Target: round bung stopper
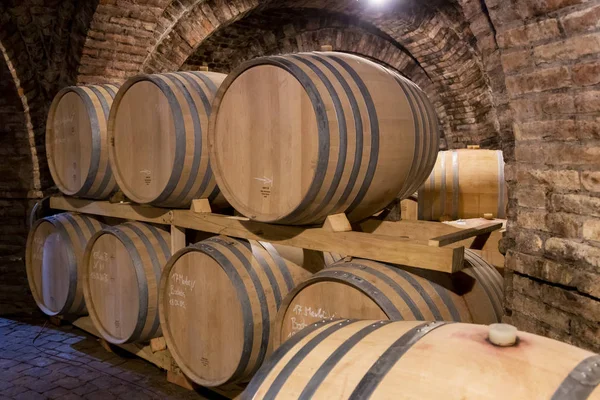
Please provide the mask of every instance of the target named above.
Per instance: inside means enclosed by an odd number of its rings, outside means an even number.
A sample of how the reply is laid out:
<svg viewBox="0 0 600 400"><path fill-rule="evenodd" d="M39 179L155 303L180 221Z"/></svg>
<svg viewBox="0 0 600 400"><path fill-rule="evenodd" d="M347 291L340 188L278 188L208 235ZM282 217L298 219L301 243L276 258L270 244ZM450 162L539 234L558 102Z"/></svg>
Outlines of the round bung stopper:
<svg viewBox="0 0 600 400"><path fill-rule="evenodd" d="M489 325L489 334L488 338L492 344L503 347L507 347L515 345L517 340L517 328L509 324L499 323Z"/></svg>

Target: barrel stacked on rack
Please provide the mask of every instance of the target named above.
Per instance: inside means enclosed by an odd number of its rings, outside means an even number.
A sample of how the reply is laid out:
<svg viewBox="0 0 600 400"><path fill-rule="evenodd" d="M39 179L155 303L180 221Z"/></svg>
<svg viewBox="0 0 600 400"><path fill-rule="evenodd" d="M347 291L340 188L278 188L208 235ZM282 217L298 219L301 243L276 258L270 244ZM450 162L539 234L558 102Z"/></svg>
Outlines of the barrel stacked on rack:
<svg viewBox="0 0 600 400"><path fill-rule="evenodd" d="M316 271L323 267L322 263L313 263L314 259L303 257L303 250L282 246L275 246L269 243L215 236L184 249L175 254L166 266L160 288L160 314L165 338L173 356L186 375L200 385L215 387L227 383L248 381L272 350L272 326L281 303L286 294Z"/></svg>
<svg viewBox="0 0 600 400"><path fill-rule="evenodd" d="M330 214L346 213L351 221L358 221L380 211L397 197L404 198L412 195L430 174L436 159L439 135L437 119L434 109L422 91L414 84L388 68L354 55L332 52L318 52L259 58L243 64L230 74L219 89L214 102L209 134L211 162L218 185L229 203L243 215L258 221L296 225L320 223Z"/></svg>
<svg viewBox="0 0 600 400"><path fill-rule="evenodd" d="M49 167L53 179L58 188L65 194L95 199L104 199L116 190L116 184L109 161L108 153L107 122L112 103L118 89L117 85L107 84L72 87L67 87L58 93L51 105L47 122L46 133L46 148Z"/></svg>
<svg viewBox="0 0 600 400"><path fill-rule="evenodd" d="M506 210L508 195L504 174L504 163L502 151L496 150L462 149L464 150L440 151L433 171L425 183L418 190L418 218L424 220L455 220L461 218L479 218L487 214L502 219L506 218Z"/></svg>
<svg viewBox="0 0 600 400"><path fill-rule="evenodd" d="M215 204L223 204L209 164L207 145L208 119L211 113L211 102L225 75L211 72L175 72L163 74L142 75L129 79L117 94L108 123L108 133L111 144L109 153L115 176L120 188L128 198L138 203L146 203L167 207L188 207L194 198L208 198Z"/></svg>
<svg viewBox="0 0 600 400"><path fill-rule="evenodd" d="M63 213L38 220L31 228L27 243L26 260L26 268L28 279L32 294L39 308L45 313L52 316L65 314L78 315L83 315L87 313L83 295L83 278L85 274L85 268L82 260L85 247L92 236L103 229L104 225L94 218L79 214Z"/></svg>
<svg viewBox="0 0 600 400"><path fill-rule="evenodd" d="M96 327L105 339L112 343L119 344L131 342L142 342L161 335L158 313L158 287L162 271L171 254L170 247L170 233L151 225L137 222L129 222L113 227L108 227L94 235L90 240L83 259L85 271L83 288L86 302L90 316Z"/></svg>
<svg viewBox="0 0 600 400"><path fill-rule="evenodd" d="M304 328L323 319L340 318L470 322L488 324L501 322L503 297L501 276L494 268L473 252L465 250L465 269L451 276L399 266L393 266L369 260L355 259L339 262L309 278L295 288L283 301L277 320L277 330L275 334L276 347Z"/></svg>

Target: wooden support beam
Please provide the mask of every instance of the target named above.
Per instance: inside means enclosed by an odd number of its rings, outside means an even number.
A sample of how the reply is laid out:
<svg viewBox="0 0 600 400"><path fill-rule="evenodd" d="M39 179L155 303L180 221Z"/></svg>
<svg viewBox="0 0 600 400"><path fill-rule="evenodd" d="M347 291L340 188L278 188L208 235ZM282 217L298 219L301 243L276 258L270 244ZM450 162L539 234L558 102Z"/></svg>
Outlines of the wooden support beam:
<svg viewBox="0 0 600 400"><path fill-rule="evenodd" d="M152 338L150 341L150 346L153 353L167 349L167 346L166 341L164 337L159 337L157 338Z"/></svg>
<svg viewBox="0 0 600 400"><path fill-rule="evenodd" d="M460 231L433 238L429 240L429 246L436 247L444 246L464 240L469 238L487 234L491 233L491 232L502 228L503 223L491 223L489 224L485 224L478 227L467 229Z"/></svg>
<svg viewBox="0 0 600 400"><path fill-rule="evenodd" d="M418 241L405 238L360 232L334 232L321 228L310 228L269 224L253 221L246 218L220 215L191 213L185 210L172 210L174 225L241 238L278 243L311 250L326 251L357 257L427 269L451 273L462 269L464 257L464 247L430 247L425 240Z"/></svg>
<svg viewBox="0 0 600 400"><path fill-rule="evenodd" d="M243 217L236 217L210 213L196 213L189 210L171 210L127 204L118 204L61 197L53 197L50 205L56 209L171 225L178 227L248 239L278 243L310 250L327 251L350 256L371 259L384 262L451 273L462 269L464 256L464 247L456 244L446 247L441 242L436 246L428 245L427 239L436 236L433 232L445 234L450 230L458 230L452 227L444 227L439 223L419 221L379 222L383 226L388 227L391 233L380 231L372 233L350 231L336 232L321 228L311 228L270 224L253 221ZM181 246L181 231L174 235L179 244L173 243L174 248ZM415 238L417 227L420 231L419 238ZM443 242L455 243L453 240L444 239ZM469 237L477 235L472 233Z"/></svg>
<svg viewBox="0 0 600 400"><path fill-rule="evenodd" d="M171 215L169 210L165 209L141 205L115 203L115 205L106 201L95 201L75 198L71 198L60 196L50 198L50 206L55 209L111 217L147 222L171 225Z"/></svg>
<svg viewBox="0 0 600 400"><path fill-rule="evenodd" d="M171 232L171 254L175 254L178 251L183 248L187 246L186 239L185 230L175 225L171 225L170 234Z"/></svg>
<svg viewBox="0 0 600 400"><path fill-rule="evenodd" d="M211 213L212 209L209 200L205 198L201 199L196 199L192 200L192 204L190 208L191 211L198 213Z"/></svg>
<svg viewBox="0 0 600 400"><path fill-rule="evenodd" d="M387 206L376 218L385 221L389 221L396 222L402 220L401 201L398 199L394 199L394 201Z"/></svg>
<svg viewBox="0 0 600 400"><path fill-rule="evenodd" d="M323 225L323 228L332 232L345 232L352 231L351 225L345 213L338 213L340 214L328 215Z"/></svg>
<svg viewBox="0 0 600 400"><path fill-rule="evenodd" d="M492 232L489 232L482 234L475 237L469 248L472 250L482 250L490 237Z"/></svg>

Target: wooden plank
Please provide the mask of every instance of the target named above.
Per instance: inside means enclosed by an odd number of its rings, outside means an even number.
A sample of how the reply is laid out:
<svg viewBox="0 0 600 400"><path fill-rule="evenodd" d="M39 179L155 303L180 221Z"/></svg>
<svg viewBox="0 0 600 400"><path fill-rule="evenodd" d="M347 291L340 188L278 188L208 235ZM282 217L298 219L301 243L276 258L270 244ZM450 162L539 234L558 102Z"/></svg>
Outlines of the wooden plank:
<svg viewBox="0 0 600 400"><path fill-rule="evenodd" d="M111 346L116 346L125 350L128 352L133 354L148 361L162 369L169 370L172 364L172 358L168 350L163 350L155 352L152 352L151 346L147 344L130 343L128 344L123 344L119 345L111 344ZM73 325L97 337L101 338L100 334L93 324L90 317L88 316L79 318L73 322Z"/></svg>
<svg viewBox="0 0 600 400"><path fill-rule="evenodd" d="M391 263L451 273L462 269L464 253L464 247L430 247L425 240L415 240L399 237L360 232L331 232L322 228L309 228L268 224L252 221L246 218L226 216L207 213L203 214L195 213L185 210L173 210L173 224L178 226L242 238L278 243L312 250L325 251Z"/></svg>
<svg viewBox="0 0 600 400"><path fill-rule="evenodd" d="M385 221L390 221L395 222L399 221L403 218L401 210L401 201L398 199L396 199L391 203L377 216L377 220L378 219Z"/></svg>
<svg viewBox="0 0 600 400"><path fill-rule="evenodd" d="M193 199L192 202L190 209L191 211L199 213L208 213L212 212L211 206L209 200L205 198L201 199Z"/></svg>
<svg viewBox="0 0 600 400"><path fill-rule="evenodd" d="M328 215L323 225L324 229L334 232L345 232L352 231L351 225L345 213L339 213L341 214Z"/></svg>
<svg viewBox="0 0 600 400"><path fill-rule="evenodd" d="M491 232L502 228L503 223L489 223L473 228L467 229L460 231L433 238L429 240L429 246L436 247L444 246L464 240L473 237L490 233Z"/></svg>
<svg viewBox="0 0 600 400"><path fill-rule="evenodd" d="M150 347L153 353L164 350L167 348L166 342L165 338L161 336L162 337L152 338L150 341Z"/></svg>
<svg viewBox="0 0 600 400"><path fill-rule="evenodd" d="M110 203L106 201L96 201L58 196L50 198L50 206L55 209L70 211L103 216L120 218L162 224L171 224L171 217L170 210L148 206L116 203Z"/></svg>
<svg viewBox="0 0 600 400"><path fill-rule="evenodd" d="M414 267L451 273L462 269L464 254L464 246L453 244L447 247L429 246L427 240L441 232L442 235L462 230L439 223L420 221L401 221L397 222L377 221L378 226L372 227L374 233L360 232L332 232L327 229L277 225L258 222L242 217L235 217L209 213L198 213L188 210L169 210L157 208L124 204L114 204L62 197L52 197L51 206L56 209L173 225L180 228L185 228L243 238L278 243L311 250L324 251Z"/></svg>
<svg viewBox="0 0 600 400"><path fill-rule="evenodd" d="M469 248L472 250L482 250L486 244L491 235L492 232L488 232L483 234L482 234L475 237Z"/></svg>
<svg viewBox="0 0 600 400"><path fill-rule="evenodd" d="M171 237L171 255L183 248L187 246L186 239L185 231L186 230L174 225L171 225L171 231L170 229Z"/></svg>
<svg viewBox="0 0 600 400"><path fill-rule="evenodd" d="M434 237L440 236L463 231L465 229L447 224L436 222L412 220L403 220L395 222L389 221L383 221L373 218L371 218L353 226L354 230L357 231L382 235L398 237L402 237L414 240L428 242L428 240Z"/></svg>

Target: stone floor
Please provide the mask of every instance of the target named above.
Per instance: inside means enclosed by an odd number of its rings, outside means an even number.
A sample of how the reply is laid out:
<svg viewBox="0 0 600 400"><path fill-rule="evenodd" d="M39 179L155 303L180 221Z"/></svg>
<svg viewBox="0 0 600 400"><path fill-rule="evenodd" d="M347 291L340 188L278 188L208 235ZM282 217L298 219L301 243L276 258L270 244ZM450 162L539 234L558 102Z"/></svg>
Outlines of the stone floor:
<svg viewBox="0 0 600 400"><path fill-rule="evenodd" d="M198 393L181 388L166 381L166 373L149 363L133 356L122 356L111 353L102 348L96 338L70 325L59 327L44 323L48 320L39 315L23 315L10 317L0 317L0 400L70 399L125 399L132 400L155 399L212 399L223 398L210 392Z"/></svg>

